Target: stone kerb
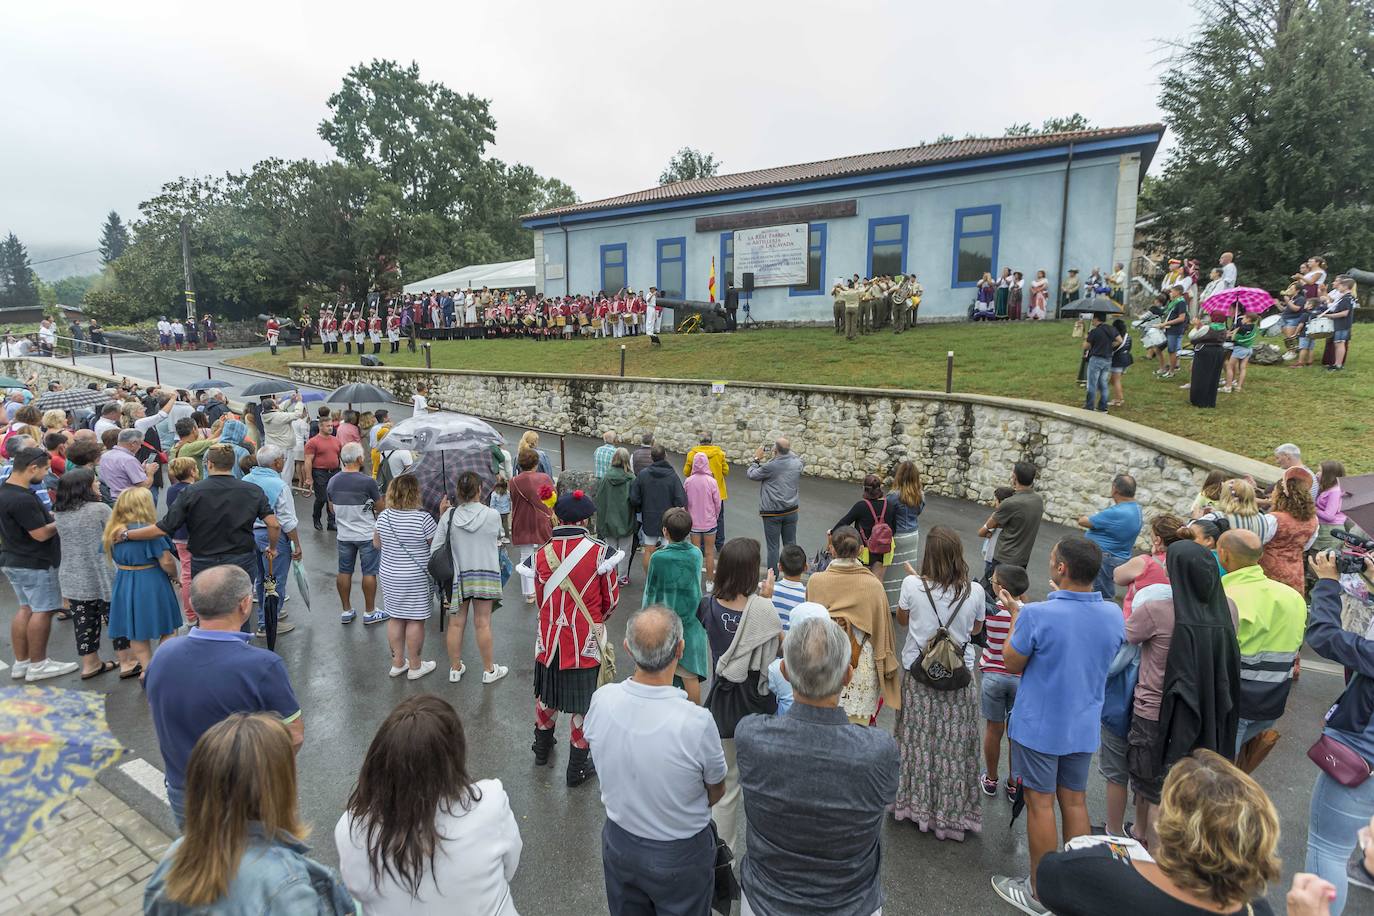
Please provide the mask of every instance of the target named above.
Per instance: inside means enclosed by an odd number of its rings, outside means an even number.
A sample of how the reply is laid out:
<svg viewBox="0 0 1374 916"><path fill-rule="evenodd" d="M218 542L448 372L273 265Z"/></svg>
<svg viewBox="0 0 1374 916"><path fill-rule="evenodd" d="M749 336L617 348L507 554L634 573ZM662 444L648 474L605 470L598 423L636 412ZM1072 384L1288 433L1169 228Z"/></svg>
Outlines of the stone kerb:
<svg viewBox="0 0 1374 916"><path fill-rule="evenodd" d="M429 403L516 426L526 425L596 438L609 431L628 444L652 429L658 442L681 453L697 442L699 430L711 430L715 442L738 462L781 434L791 438L810 475L854 481L871 472L887 473L903 458L915 459L931 492L990 504L995 488L1007 484L1014 461L1031 461L1042 471L1036 486L1046 500L1046 517L1065 524L1103 507L1113 474L1128 470L1137 477L1139 498L1147 514L1187 509L1208 471L1216 466L1235 476L1252 475L1261 484L1272 482L1277 470L1258 462L1136 424L1061 405L988 396L916 391L729 382L721 386L698 380L388 368L378 369L292 362L290 372L296 381L325 388L360 380L372 381L406 399L420 380L430 383Z"/></svg>

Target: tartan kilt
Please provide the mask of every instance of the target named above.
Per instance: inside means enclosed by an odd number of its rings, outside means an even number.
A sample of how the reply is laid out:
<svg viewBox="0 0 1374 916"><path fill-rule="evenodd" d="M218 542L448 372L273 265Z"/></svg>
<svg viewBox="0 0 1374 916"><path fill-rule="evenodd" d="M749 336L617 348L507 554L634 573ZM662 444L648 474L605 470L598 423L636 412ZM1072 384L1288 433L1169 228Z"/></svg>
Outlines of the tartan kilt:
<svg viewBox="0 0 1374 916"><path fill-rule="evenodd" d="M545 706L565 713L585 715L589 709L592 696L596 689L600 670L599 666L575 669L550 668L536 661L534 680L534 694Z"/></svg>

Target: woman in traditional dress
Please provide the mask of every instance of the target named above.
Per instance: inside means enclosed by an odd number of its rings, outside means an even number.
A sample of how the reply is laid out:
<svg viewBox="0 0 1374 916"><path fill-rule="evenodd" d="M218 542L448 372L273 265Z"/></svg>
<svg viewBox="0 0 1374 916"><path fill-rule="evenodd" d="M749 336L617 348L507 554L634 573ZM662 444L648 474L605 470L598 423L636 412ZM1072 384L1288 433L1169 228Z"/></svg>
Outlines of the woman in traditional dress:
<svg viewBox="0 0 1374 916"><path fill-rule="evenodd" d="M933 831L937 839L963 840L967 832L981 832L982 808L978 774L981 751L981 723L978 688L972 677L964 687L949 690L932 688L910 673L928 643L942 627L958 647L966 646L972 634L981 631L985 614L983 586L971 580L959 537L950 527L935 526L929 533L919 576L909 563L897 610L897 624L908 628L902 652L902 698L895 729L899 752L899 783L893 811L896 820L909 820L923 831Z"/></svg>
<svg viewBox="0 0 1374 916"><path fill-rule="evenodd" d="M1038 270L1035 279L1031 285L1031 303L1028 317L1033 320L1045 320L1048 295L1048 282L1045 270Z"/></svg>

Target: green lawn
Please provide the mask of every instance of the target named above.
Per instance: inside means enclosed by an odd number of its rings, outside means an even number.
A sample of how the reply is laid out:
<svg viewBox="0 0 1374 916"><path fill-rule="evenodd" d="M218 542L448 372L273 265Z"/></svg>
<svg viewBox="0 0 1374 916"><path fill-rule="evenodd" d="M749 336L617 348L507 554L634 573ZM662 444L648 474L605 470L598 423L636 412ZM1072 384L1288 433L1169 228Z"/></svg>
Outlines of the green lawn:
<svg viewBox="0 0 1374 916"><path fill-rule="evenodd" d="M849 343L825 329L758 330L729 335L666 336L664 347L655 350L644 337L627 339L626 375L944 390L947 350L955 353L954 390L1082 405L1083 393L1075 384L1080 341L1071 337L1069 322L926 325L900 336L884 332ZM1311 466L1328 456L1342 459L1350 473L1374 471L1370 413L1364 402L1371 389L1358 358L1342 373L1277 366L1251 366L1243 394L1219 394L1216 411L1195 410L1178 387L1188 372L1172 381L1156 380L1137 346L1137 361L1125 377L1126 406L1114 410L1121 417L1260 460L1269 460L1273 446L1284 441L1298 442ZM434 368L614 375L619 373L619 347L609 340L535 342L519 340L438 342L433 349ZM235 364L286 374L286 363L302 359L298 350L236 358ZM423 355L405 352L381 357L388 365L423 366ZM316 347L310 359L356 364L357 356L322 356Z"/></svg>

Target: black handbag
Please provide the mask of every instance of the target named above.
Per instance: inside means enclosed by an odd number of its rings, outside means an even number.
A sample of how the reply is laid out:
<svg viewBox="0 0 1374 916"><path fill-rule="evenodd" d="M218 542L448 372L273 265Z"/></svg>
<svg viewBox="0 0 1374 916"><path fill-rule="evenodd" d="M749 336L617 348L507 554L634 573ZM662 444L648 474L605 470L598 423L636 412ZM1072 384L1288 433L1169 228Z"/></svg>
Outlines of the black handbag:
<svg viewBox="0 0 1374 916"><path fill-rule="evenodd" d="M777 715L777 696L770 692L760 693L757 686L760 672L751 670L743 683L737 683L719 676L714 679L706 700L706 705L716 722L720 738L733 740L738 721L751 714Z"/></svg>
<svg viewBox="0 0 1374 916"><path fill-rule="evenodd" d="M447 609L452 597L456 574L452 553L452 531L455 511L452 507L449 511L449 521L446 542L441 550L432 551L425 569L437 585L440 609L440 631L443 631Z"/></svg>

